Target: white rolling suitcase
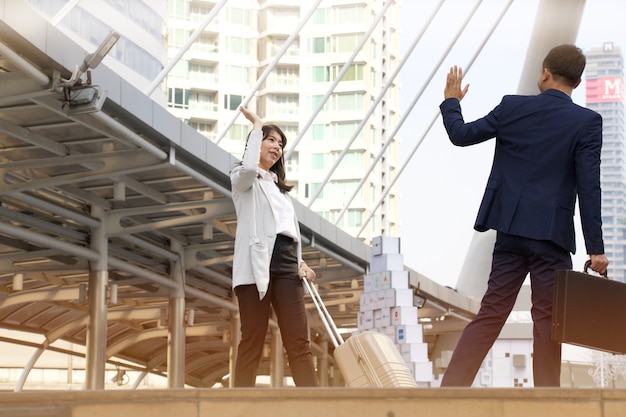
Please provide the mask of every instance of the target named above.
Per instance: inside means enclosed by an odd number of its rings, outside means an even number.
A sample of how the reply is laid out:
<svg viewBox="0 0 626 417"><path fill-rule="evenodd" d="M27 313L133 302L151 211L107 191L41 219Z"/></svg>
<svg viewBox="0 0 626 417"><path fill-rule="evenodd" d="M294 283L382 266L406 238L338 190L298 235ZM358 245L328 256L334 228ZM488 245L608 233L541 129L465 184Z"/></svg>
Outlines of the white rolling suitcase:
<svg viewBox="0 0 626 417"><path fill-rule="evenodd" d="M316 287L303 278L306 286L311 296L323 323L335 348L334 357L339 367L343 377L349 387L418 387L416 381L394 343L387 335L374 331L366 331L351 337L344 341L323 302Z"/></svg>

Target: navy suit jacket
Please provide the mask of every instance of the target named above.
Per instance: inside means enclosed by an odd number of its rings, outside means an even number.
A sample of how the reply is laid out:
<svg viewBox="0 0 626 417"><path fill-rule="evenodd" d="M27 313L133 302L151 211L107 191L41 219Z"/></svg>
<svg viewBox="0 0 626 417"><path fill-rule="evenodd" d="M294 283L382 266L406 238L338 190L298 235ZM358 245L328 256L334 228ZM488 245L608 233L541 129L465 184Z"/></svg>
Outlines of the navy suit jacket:
<svg viewBox="0 0 626 417"><path fill-rule="evenodd" d="M598 113L575 104L567 94L558 90L551 89L535 96L508 95L486 116L470 123L464 122L459 101L455 98L445 99L440 106L445 128L452 143L458 146L469 146L495 137L495 151L492 168L474 227L478 231L493 229L506 233L541 240L548 240L575 254L576 248L573 216L577 196L587 254L604 254L601 224L600 156L602 141L602 118Z"/></svg>

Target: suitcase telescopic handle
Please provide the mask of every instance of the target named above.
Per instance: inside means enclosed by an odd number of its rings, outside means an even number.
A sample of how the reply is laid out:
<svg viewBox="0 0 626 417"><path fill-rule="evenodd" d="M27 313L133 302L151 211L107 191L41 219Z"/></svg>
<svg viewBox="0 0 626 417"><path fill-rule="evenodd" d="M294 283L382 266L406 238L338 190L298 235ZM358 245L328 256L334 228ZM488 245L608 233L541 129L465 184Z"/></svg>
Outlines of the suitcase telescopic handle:
<svg viewBox="0 0 626 417"><path fill-rule="evenodd" d="M587 273L588 273L588 268L589 268L591 264L591 260L587 260L584 265L584 272ZM602 277L607 278L608 278L607 272L603 273L605 274L601 274Z"/></svg>
<svg viewBox="0 0 626 417"><path fill-rule="evenodd" d="M336 348L345 342L344 341L335 323L327 309L315 285L309 282L306 277L302 277L304 284L310 295L322 321L331 341Z"/></svg>

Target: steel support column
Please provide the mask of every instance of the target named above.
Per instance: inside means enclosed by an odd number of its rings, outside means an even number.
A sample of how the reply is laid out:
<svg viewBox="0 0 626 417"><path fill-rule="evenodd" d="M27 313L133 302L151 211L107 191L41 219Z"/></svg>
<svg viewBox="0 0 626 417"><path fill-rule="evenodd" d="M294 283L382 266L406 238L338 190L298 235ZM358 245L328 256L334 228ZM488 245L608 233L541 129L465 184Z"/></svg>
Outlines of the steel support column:
<svg viewBox="0 0 626 417"><path fill-rule="evenodd" d="M92 215L100 220L100 225L92 229L92 247L99 255L99 259L90 262L91 268L88 285L88 311L89 317L86 342L86 375L85 386L87 390L104 389L106 354L107 313L106 296L106 291L108 280L107 260L108 256L108 240L106 234L106 218L105 211L95 205L92 210Z"/></svg>
<svg viewBox="0 0 626 417"><path fill-rule="evenodd" d="M184 274L182 259L182 251L179 244L175 244L172 248L175 252L181 254L178 260L170 262L171 268L170 274L174 282L178 283L178 286L170 291L169 308L168 331L167 372L169 388L183 388L185 380L185 344L186 340L184 319L185 315Z"/></svg>

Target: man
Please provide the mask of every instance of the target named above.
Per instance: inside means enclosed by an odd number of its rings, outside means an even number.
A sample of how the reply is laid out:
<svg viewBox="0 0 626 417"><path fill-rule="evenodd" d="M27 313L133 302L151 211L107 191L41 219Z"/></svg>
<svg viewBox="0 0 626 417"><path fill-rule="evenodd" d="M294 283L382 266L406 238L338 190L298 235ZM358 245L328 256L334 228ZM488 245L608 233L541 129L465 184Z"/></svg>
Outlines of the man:
<svg viewBox="0 0 626 417"><path fill-rule="evenodd" d="M463 332L442 380L442 386L470 386L485 356L493 344L513 307L520 288L529 272L532 290L533 348L534 386L560 386L561 345L551 340L552 305L554 272L558 269L572 269L571 253L575 253L574 210L577 195L586 249L591 261L590 269L605 274L609 260L605 257L601 225L600 156L602 140L602 117L597 113L572 103L571 93L580 83L586 60L581 50L573 45L561 45L552 49L545 57L537 83L541 94L534 96L507 95L487 116L470 123L464 123L459 102L468 91L469 85L462 88L462 69L455 66L449 71L444 92L445 99L440 106L443 122L451 142L458 146L474 145L492 138L496 140L493 164L474 227L477 231L496 230L497 234L488 284L479 312Z"/></svg>

